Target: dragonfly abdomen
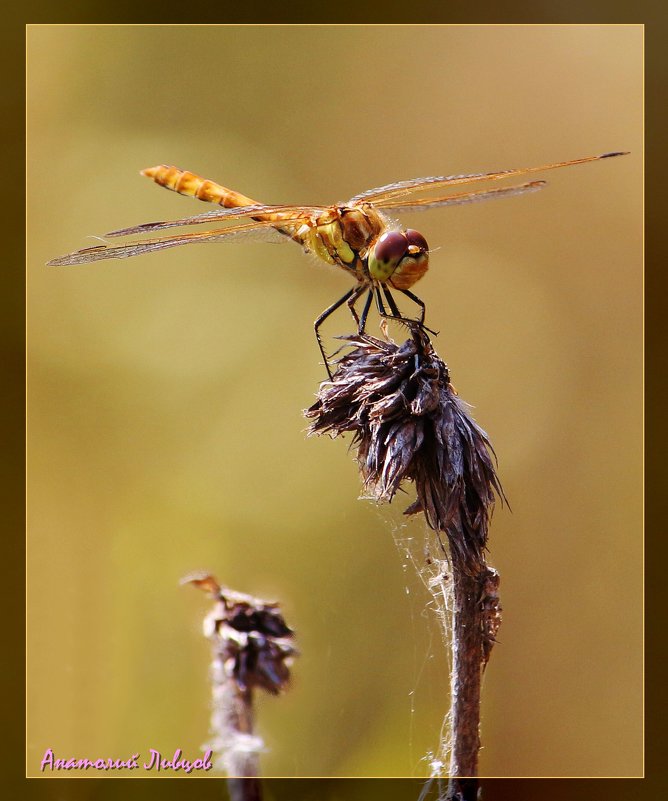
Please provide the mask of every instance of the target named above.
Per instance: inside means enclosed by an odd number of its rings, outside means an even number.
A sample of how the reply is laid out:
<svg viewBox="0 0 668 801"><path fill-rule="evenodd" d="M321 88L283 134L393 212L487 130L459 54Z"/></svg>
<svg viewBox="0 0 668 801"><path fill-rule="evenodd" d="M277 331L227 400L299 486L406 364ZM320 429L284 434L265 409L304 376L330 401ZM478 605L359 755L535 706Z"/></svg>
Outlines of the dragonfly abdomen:
<svg viewBox="0 0 668 801"><path fill-rule="evenodd" d="M194 197L200 200L217 204L227 208L235 208L254 205L258 202L233 190L228 189L216 183L190 172L173 166L160 165L142 170L141 174L152 179L159 185L183 195Z"/></svg>
<svg viewBox="0 0 668 801"><path fill-rule="evenodd" d="M167 165L161 165L142 170L141 174L152 179L159 185L183 195L194 197L200 200L220 205L225 208L239 208L250 206L261 205L256 201L240 193L225 187L191 172ZM254 215L252 219L259 221L279 221L289 219L290 214L272 213ZM278 230L293 239L293 231L285 231L279 228Z"/></svg>

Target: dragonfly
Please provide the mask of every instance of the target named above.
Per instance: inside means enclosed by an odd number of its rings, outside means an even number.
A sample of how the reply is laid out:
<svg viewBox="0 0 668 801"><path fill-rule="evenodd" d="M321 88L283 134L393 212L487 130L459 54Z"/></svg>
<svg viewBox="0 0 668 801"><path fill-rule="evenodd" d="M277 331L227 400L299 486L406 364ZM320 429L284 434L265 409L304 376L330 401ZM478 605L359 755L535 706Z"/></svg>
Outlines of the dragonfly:
<svg viewBox="0 0 668 801"><path fill-rule="evenodd" d="M495 181L625 155L626 150L538 166L481 173L417 178L399 181L361 192L346 202L332 205L266 205L186 170L172 166L162 165L142 170L141 174L173 192L218 205L221 209L168 221L151 222L109 232L107 238L150 236L118 245L102 244L82 249L47 262L49 266L81 265L106 259L123 259L178 246L211 242L228 242L244 238L291 240L326 263L343 269L354 281L353 287L321 313L314 323L315 335L330 381L332 374L320 331L323 322L345 303L355 321L359 335L363 335L373 302L382 321L393 320L425 329L426 305L411 289L428 271L430 250L424 236L414 229L401 227L393 215L526 194L543 188L547 181L535 180L513 185L471 190L470 184ZM222 223L223 227L156 237L150 235L169 228L211 224ZM419 310L417 318L403 316L392 292L401 293L416 305ZM355 305L365 295L360 314ZM432 193L443 189L450 192L446 196ZM465 191L451 192L452 187L466 187Z"/></svg>

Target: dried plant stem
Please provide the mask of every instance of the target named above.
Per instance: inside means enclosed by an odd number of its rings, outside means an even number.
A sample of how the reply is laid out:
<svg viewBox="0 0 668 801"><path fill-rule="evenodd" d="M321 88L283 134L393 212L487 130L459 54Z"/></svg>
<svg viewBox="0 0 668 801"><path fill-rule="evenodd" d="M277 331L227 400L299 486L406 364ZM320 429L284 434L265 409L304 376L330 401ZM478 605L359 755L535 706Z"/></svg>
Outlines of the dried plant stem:
<svg viewBox="0 0 668 801"><path fill-rule="evenodd" d="M227 780L228 788L230 797L230 801L262 801L261 784L259 778L235 778Z"/></svg>
<svg viewBox="0 0 668 801"><path fill-rule="evenodd" d="M453 778L449 780L447 792L445 796L445 801L478 801L479 797L479 782L477 778Z"/></svg>
<svg viewBox="0 0 668 801"><path fill-rule="evenodd" d="M207 593L214 601L214 606L204 619L204 633L212 644L213 657L210 672L212 696L211 733L213 737L210 749L217 755L215 766L226 771L231 801L261 801L259 755L264 747L263 740L254 733L253 690L259 688L276 696L289 686L291 660L297 654L293 641L294 632L287 626L276 602L269 602L222 587L211 574L201 573L186 577L182 582L193 584Z"/></svg>
<svg viewBox="0 0 668 801"><path fill-rule="evenodd" d="M211 733L222 748L221 763L227 775L234 778L229 779L229 788L232 801L249 801L262 798L257 778L260 772L259 757L262 741L253 734L254 719L252 690L239 688L234 678L227 675L219 656L215 654L211 669L212 696Z"/></svg>
<svg viewBox="0 0 668 801"><path fill-rule="evenodd" d="M451 682L453 740L449 775L466 777L477 775L478 752L480 747L479 727L480 711L480 692L482 668L482 636L481 615L478 601L479 583L476 577L454 574L453 639L452 647L453 663Z"/></svg>
<svg viewBox="0 0 668 801"><path fill-rule="evenodd" d="M475 577L462 570L454 559L453 564L454 600L453 619L453 666L451 682L453 743L451 753L450 776L472 777L477 775L478 754L480 747L479 729L481 680L501 623L501 609L498 596L499 576L498 571L486 566Z"/></svg>
<svg viewBox="0 0 668 801"><path fill-rule="evenodd" d="M492 447L486 433L477 425L451 385L447 366L436 354L423 328L412 326L412 338L400 346L367 336L347 337L353 348L341 356L332 380L321 385L317 402L305 413L311 421L310 432L335 436L352 431L364 488L377 501L392 501L404 481L414 482L417 499L405 512L409 514L423 513L429 526L434 530L446 561L451 567L454 599L452 640L453 658L450 707L451 739L448 798L454 801L475 801L477 794L481 677L488 660L501 620L497 572L487 566L485 559L490 516L496 498L505 499L495 470ZM447 546L441 537L441 533L447 534ZM435 760L438 769L443 762Z"/></svg>

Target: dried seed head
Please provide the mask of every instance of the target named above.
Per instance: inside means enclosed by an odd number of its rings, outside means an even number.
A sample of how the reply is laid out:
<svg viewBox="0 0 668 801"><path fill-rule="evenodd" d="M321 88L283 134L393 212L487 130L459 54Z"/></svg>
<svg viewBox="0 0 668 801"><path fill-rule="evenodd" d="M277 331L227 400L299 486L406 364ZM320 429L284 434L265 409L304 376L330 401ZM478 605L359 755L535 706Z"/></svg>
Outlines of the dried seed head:
<svg viewBox="0 0 668 801"><path fill-rule="evenodd" d="M204 635L212 640L227 676L235 680L240 691L260 687L273 694L277 694L289 684L291 658L298 653L293 643L294 633L287 625L276 602L268 602L221 587L213 576L204 573L183 578L183 583L191 583L208 592L215 602L213 608L204 619Z"/></svg>
<svg viewBox="0 0 668 801"><path fill-rule="evenodd" d="M412 329L413 338L399 346L366 335L346 337L353 347L339 358L333 380L321 383L316 403L304 413L311 422L308 433L336 436L351 431L365 491L377 501L391 501L404 480L415 482L417 500L406 510L407 514L423 512L430 528L447 533L452 557L465 573L477 574L483 566L489 519L496 496L505 500L492 460L493 450L486 434L470 416L467 405L459 399L450 382L447 366L437 355L423 329Z"/></svg>

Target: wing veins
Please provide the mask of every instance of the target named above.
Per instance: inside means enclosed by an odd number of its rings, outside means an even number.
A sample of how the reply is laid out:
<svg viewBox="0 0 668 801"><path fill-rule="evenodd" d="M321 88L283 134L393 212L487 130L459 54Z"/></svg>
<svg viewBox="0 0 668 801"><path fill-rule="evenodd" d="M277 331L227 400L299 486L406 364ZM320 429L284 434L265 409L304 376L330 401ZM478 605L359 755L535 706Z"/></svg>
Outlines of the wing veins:
<svg viewBox="0 0 668 801"><path fill-rule="evenodd" d="M625 152L615 152L533 167L513 169L494 172L449 176L434 176L411 179L390 184L363 192L352 198L349 202L353 205L363 202L377 203L383 200L389 200L423 190L489 180L499 180L510 177L585 163L601 159L628 154Z"/></svg>
<svg viewBox="0 0 668 801"><path fill-rule="evenodd" d="M430 208L464 204L529 193L540 190L546 185L547 181L534 181L528 183L473 192L460 193L441 197L430 197L413 200L402 199L404 200L391 199L374 204L380 209L398 212L405 212L425 210Z"/></svg>
<svg viewBox="0 0 668 801"><path fill-rule="evenodd" d="M282 215L278 220L261 220L257 222L265 223L270 222L275 225L281 225L288 222L292 223L323 211L327 208L320 206L300 206L255 204L250 206L226 209L218 209L200 214L174 220L150 222L109 232L104 236L117 237L181 226L196 225L212 221L229 220L272 214Z"/></svg>
<svg viewBox="0 0 668 801"><path fill-rule="evenodd" d="M276 229L277 224L283 226L291 221L260 221L210 231L186 233L181 235L149 239L137 242L130 242L124 245L114 246L101 245L82 249L47 262L47 266L65 266L88 263L106 259L119 258L127 258L137 255L187 244L232 239L243 234L261 230L265 228Z"/></svg>

